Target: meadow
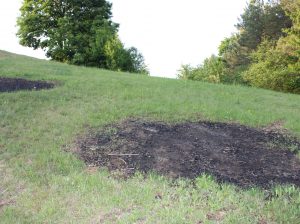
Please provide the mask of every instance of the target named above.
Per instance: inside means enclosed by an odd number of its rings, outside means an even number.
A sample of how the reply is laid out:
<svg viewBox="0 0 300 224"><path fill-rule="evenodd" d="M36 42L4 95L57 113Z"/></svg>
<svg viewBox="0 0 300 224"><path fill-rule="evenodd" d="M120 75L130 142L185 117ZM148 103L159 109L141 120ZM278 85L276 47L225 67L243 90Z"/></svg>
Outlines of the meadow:
<svg viewBox="0 0 300 224"><path fill-rule="evenodd" d="M212 176L204 175L193 181L184 179L174 180L155 174L150 174L145 177L140 173L126 180L113 178L107 170L87 167L78 157L67 150L73 147L77 138L91 129L97 129L109 124L132 118L175 123L204 120L236 123L252 127L259 128L278 123L292 135L300 138L300 95L288 94L248 87L159 78L69 65L50 61L41 60L0 51L0 77L9 77L51 81L57 85L53 89L37 91L21 91L10 93L0 93L0 223L7 223L197 223L300 223L300 188L293 186L277 186L268 190L258 188L244 189L228 184L219 185Z"/></svg>

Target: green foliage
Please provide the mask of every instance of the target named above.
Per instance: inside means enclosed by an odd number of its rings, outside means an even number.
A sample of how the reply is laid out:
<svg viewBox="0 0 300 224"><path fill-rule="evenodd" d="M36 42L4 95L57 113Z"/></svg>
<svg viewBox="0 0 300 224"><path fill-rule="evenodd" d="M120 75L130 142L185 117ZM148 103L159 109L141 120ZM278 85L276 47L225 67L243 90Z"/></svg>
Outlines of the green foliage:
<svg viewBox="0 0 300 224"><path fill-rule="evenodd" d="M187 79L193 80L194 78L194 73L193 75L194 68L190 65L186 64L188 65L181 65L181 67L178 71L177 77L180 79L189 80Z"/></svg>
<svg viewBox="0 0 300 224"><path fill-rule="evenodd" d="M239 43L240 35L234 34L229 38L225 38L221 43L219 47L219 54L226 63L226 64L229 68L234 69L235 67L239 67L244 65L248 65L250 63L249 50L248 48L243 46Z"/></svg>
<svg viewBox="0 0 300 224"><path fill-rule="evenodd" d="M260 42L262 37L263 31L264 21L263 23L264 11L263 9L264 5L263 0L251 0L249 5L247 7L242 15L241 14L240 22L236 25L240 32L241 37L240 35L239 41L241 45L246 47L250 49L255 49L256 47Z"/></svg>
<svg viewBox="0 0 300 224"><path fill-rule="evenodd" d="M125 68L126 64L126 63L130 62L130 56L124 47L122 43L116 35L115 37L110 39L105 43L104 48L104 53L107 58L106 62L106 66L107 68L111 68L113 70L126 70L128 71L129 70Z"/></svg>
<svg viewBox="0 0 300 224"><path fill-rule="evenodd" d="M284 9L278 0L273 0L271 1L269 0L268 4L265 4L264 9L265 14L264 17L264 26L263 39L267 38L271 40L277 40L283 36L284 34L284 30L289 28L292 26L292 22L291 18L287 15Z"/></svg>
<svg viewBox="0 0 300 224"><path fill-rule="evenodd" d="M228 63L221 57L216 56L212 55L212 56L204 60L204 63L195 67L188 65L182 65L177 76L180 80L181 79L210 82L215 83L240 84L245 82L242 77L241 73L247 69L243 65L239 66L232 67L228 66Z"/></svg>
<svg viewBox="0 0 300 224"><path fill-rule="evenodd" d="M247 48L254 51L264 38L276 40L283 35L282 29L291 27L291 21L289 17L285 13L283 9L277 0L270 0L266 3L262 0L251 0L241 17L239 22L236 26L239 30L240 35L239 42L242 46Z"/></svg>
<svg viewBox="0 0 300 224"><path fill-rule="evenodd" d="M202 80L210 82L218 83L222 81L224 70L224 66L223 61L219 57L212 55L212 56L204 60L204 61L203 65L198 68L200 72L199 73L199 80Z"/></svg>
<svg viewBox="0 0 300 224"><path fill-rule="evenodd" d="M126 49L122 43L116 35L115 38L110 39L105 45L104 48L104 52L107 58L106 65L106 67L111 69L112 70L126 71L134 73L144 74L148 75L149 73L147 67L144 62L144 59L141 53L139 53L137 49L133 47Z"/></svg>
<svg viewBox="0 0 300 224"><path fill-rule="evenodd" d="M145 73L146 69L143 58L140 53L136 53L141 57L136 58L136 54L132 54L132 49L125 49L117 35L118 25L111 20L111 4L105 0L85 0L81 1L75 0L64 0L60 1L52 0L25 0L21 8L21 15L18 20L19 31L18 36L22 45L36 49L40 48L45 50L47 56L54 60L78 65L91 66L124 71Z"/></svg>
<svg viewBox="0 0 300 224"><path fill-rule="evenodd" d="M128 49L127 50L128 54L130 55L131 63L126 64L129 65L130 65L130 69L126 70L128 71L142 74L147 75L149 75L149 71L147 65L145 64L143 55L136 49L138 48L132 47Z"/></svg>
<svg viewBox="0 0 300 224"><path fill-rule="evenodd" d="M290 1L283 1L282 5L293 22L293 26L290 28L285 30L286 35L281 37L277 42L266 40L262 42L257 51L252 54L253 59L253 63L248 71L244 73L245 80L248 80L251 85L281 91L296 93L300 93L300 21L300 2L295 0Z"/></svg>
<svg viewBox="0 0 300 224"><path fill-rule="evenodd" d="M295 59L299 64L300 60L300 1L296 0L282 0L282 6L286 11L287 15L289 15L294 25L290 28L285 30L286 35L288 36L281 37L279 41L278 42L277 49L283 53L288 55L291 57L295 58Z"/></svg>
<svg viewBox="0 0 300 224"><path fill-rule="evenodd" d="M82 1L70 0L69 1L63 0L62 1L48 0L44 1L40 0L25 0L21 8L21 15L18 20L19 30L18 35L20 39L20 43L25 46L31 47L35 49L40 48L45 49L47 56L55 60L63 62L71 62L75 54L85 54L97 31L105 26L110 32L115 33L117 30L117 25L111 21L111 4L104 0L86 0Z"/></svg>
<svg viewBox="0 0 300 224"><path fill-rule="evenodd" d="M288 66L295 63L294 59L283 53L277 50L273 43L267 40L261 44L258 50L252 55L256 63L253 63L248 70L244 73L244 77L251 85L263 88L273 89L273 90L289 92L300 93L300 81L299 66L298 69L298 73L296 67L292 66L292 67Z"/></svg>
<svg viewBox="0 0 300 224"><path fill-rule="evenodd" d="M300 74L300 4L299 0L270 0L266 2L262 0L251 0L245 9L237 25L238 31L230 37L223 40L219 46L219 59L211 58L205 59L203 65L193 68L186 66L181 69L179 77L187 79L214 82L243 84L280 91L296 93L300 93L300 82L299 78Z"/></svg>
<svg viewBox="0 0 300 224"><path fill-rule="evenodd" d="M182 79L189 79L193 80L211 82L216 83L220 83L222 80L224 72L224 64L220 58L216 56L213 55L209 58L205 59L204 63L194 68L189 65L182 65L181 69L179 71L178 77Z"/></svg>

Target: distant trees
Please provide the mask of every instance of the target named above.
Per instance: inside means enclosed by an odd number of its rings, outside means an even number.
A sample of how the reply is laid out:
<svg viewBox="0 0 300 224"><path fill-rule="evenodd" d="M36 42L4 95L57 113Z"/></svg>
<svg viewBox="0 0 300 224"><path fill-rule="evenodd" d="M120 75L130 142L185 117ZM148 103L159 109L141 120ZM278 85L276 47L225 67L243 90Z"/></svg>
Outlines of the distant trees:
<svg viewBox="0 0 300 224"><path fill-rule="evenodd" d="M210 82L219 83L223 81L225 69L224 64L220 58L214 55L212 55L212 56L204 60L203 64L202 64L194 68L188 65L182 65L181 69L179 71L178 77L182 79L190 79L200 81L205 81Z"/></svg>
<svg viewBox="0 0 300 224"><path fill-rule="evenodd" d="M248 71L244 72L244 77L251 85L281 91L296 93L300 93L300 0L282 0L281 6L292 21L292 26L282 30L283 34L277 40L273 41L269 38L263 40L256 51L251 54L253 61Z"/></svg>
<svg viewBox="0 0 300 224"><path fill-rule="evenodd" d="M262 41L265 38L274 40L278 40L283 34L283 29L291 27L292 23L291 19L286 15L284 10L278 0L268 0L266 4L264 0L251 0L249 5L246 8L244 12L241 16L239 22L236 26L239 31L240 36L239 43L250 50L255 50Z"/></svg>
<svg viewBox="0 0 300 224"><path fill-rule="evenodd" d="M211 71L201 75L203 81L219 82L216 79L209 79L212 75L216 77L221 77L219 80L224 83L239 83L286 92L300 93L300 0L270 0L266 3L262 0L251 0L241 16L237 26L238 31L230 37L223 40L219 47L219 56L215 56L220 63L219 70L210 69L206 68L205 71ZM194 74L197 69L209 66L215 67L216 65L204 63L196 68L189 67L189 71L185 70L185 74L190 74L184 77L185 79L199 80L197 75ZM179 77L183 77L180 70Z"/></svg>
<svg viewBox="0 0 300 224"><path fill-rule="evenodd" d="M73 64L98 67L115 70L144 73L148 72L144 62L143 56L134 48L126 49L117 34L118 30L118 25L112 21L111 4L105 0L43 0L24 0L21 10L21 15L18 20L19 30L17 34L20 39L21 44L35 49L40 48L45 50L47 56L54 60Z"/></svg>

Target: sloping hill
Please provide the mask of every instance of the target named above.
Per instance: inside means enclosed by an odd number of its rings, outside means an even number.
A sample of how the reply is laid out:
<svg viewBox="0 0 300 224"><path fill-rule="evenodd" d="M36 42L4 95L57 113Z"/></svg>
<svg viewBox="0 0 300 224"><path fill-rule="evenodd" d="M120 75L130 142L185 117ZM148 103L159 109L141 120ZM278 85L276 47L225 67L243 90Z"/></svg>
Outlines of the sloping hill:
<svg viewBox="0 0 300 224"><path fill-rule="evenodd" d="M297 223L299 217L300 189L292 186L279 186L269 190L249 189L242 190L234 186L225 184L220 186L209 176L200 177L191 185L188 180L173 181L153 174L145 179L141 174L126 180L114 178L105 170L98 171L95 167L88 168L74 155L67 151L76 147L75 141L77 137L108 124L131 118L171 123L185 121L207 120L237 123L253 127L285 128L293 135L300 137L300 96L246 87L219 85L189 81L184 81L149 77L90 68L79 67L22 56L0 51L0 77L22 78L47 81L57 84L53 89L37 91L21 91L10 93L0 93L0 190L0 220L4 223L39 223L43 222L66 223L195 223L219 221L226 223L241 223L274 222Z"/></svg>

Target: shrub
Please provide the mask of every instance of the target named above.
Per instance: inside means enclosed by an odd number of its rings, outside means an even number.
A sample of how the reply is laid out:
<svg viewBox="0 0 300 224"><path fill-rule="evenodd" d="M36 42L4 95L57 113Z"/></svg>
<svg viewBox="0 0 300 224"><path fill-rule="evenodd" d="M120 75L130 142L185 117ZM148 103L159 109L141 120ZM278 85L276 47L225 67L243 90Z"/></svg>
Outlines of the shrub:
<svg viewBox="0 0 300 224"><path fill-rule="evenodd" d="M250 85L258 87L270 89L279 91L296 93L300 93L300 64L297 58L291 56L283 52L278 50L273 42L266 40L265 39L259 47L257 51L252 54L252 56L254 63L250 66L248 70L243 73L243 78L248 81Z"/></svg>

